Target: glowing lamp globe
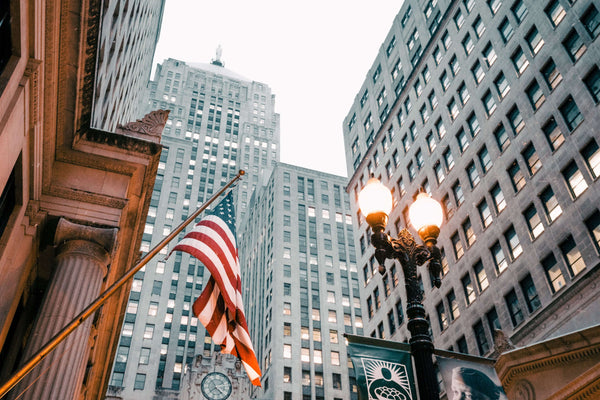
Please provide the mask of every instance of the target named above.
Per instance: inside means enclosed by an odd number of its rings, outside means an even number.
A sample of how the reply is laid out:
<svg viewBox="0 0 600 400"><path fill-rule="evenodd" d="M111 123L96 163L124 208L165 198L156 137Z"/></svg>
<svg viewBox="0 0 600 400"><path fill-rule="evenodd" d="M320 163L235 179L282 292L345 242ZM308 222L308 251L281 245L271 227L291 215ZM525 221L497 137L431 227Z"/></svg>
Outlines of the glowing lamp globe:
<svg viewBox="0 0 600 400"><path fill-rule="evenodd" d="M378 213L382 213L389 217L392 207L392 196L390 190L386 187L376 178L371 178L367 183L367 185L360 191L358 200L361 211L365 217Z"/></svg>
<svg viewBox="0 0 600 400"><path fill-rule="evenodd" d="M409 207L409 216L410 222L419 233L423 240L424 240L422 231L435 227L434 231L438 233L443 221L443 211L441 205L435 200L425 193L420 193L413 204Z"/></svg>

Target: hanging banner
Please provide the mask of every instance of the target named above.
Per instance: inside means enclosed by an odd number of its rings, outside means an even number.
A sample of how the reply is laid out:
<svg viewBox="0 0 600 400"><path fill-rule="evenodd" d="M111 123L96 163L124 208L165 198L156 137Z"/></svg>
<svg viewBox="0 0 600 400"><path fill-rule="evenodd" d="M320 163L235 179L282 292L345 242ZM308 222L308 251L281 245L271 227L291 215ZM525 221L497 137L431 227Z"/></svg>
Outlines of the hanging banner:
<svg viewBox="0 0 600 400"><path fill-rule="evenodd" d="M448 400L460 400L464 399L481 400L508 400L501 384L494 367L494 360L457 353L449 352L436 349L434 353L443 381Z"/></svg>
<svg viewBox="0 0 600 400"><path fill-rule="evenodd" d="M359 400L380 400L384 399L405 400L416 400L417 396L414 385L415 381L411 362L410 345L402 343L387 341L346 334L348 342L347 350L353 364L358 388Z"/></svg>

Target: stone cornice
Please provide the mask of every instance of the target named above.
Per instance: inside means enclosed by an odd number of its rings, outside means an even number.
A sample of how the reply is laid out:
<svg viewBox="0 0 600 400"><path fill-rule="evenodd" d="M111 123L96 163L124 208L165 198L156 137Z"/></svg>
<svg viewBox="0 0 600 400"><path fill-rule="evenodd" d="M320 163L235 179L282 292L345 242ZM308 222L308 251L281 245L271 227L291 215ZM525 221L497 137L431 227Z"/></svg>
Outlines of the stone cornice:
<svg viewBox="0 0 600 400"><path fill-rule="evenodd" d="M509 388L513 385L522 377L534 372L545 371L559 367L566 366L580 360L600 359L600 325L590 328L526 347L527 348L518 349L502 354L496 362L495 368L505 388ZM596 371L596 379L600 379L600 371Z"/></svg>

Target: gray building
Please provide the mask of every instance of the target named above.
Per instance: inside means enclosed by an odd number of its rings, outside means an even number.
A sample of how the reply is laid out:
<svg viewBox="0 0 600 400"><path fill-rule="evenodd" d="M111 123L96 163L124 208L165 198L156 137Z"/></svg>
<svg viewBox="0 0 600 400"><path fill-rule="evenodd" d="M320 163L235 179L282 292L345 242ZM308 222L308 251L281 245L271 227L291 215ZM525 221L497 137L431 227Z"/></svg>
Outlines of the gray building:
<svg viewBox="0 0 600 400"><path fill-rule="evenodd" d="M598 127L600 91L600 18L598 1L543 0L431 1L405 1L391 28L343 124L351 196L357 236L360 289L364 290L365 334L405 342L409 336L402 310L407 301L399 270L390 263L386 275L378 275L370 243L369 230L356 205L357 194L371 175L378 177L392 190L395 204L388 227L393 236L409 223L406 210L421 187L442 203L446 213L438 244L444 251L444 276L441 289L434 289L426 269L421 269L425 307L430 317L435 347L485 356L493 351L493 330L500 329L517 345L525 345L596 324L600 321L600 309L595 291L600 275L600 182L600 131Z"/></svg>
<svg viewBox="0 0 600 400"><path fill-rule="evenodd" d="M94 90L93 104L92 127L113 132L118 125L133 121L145 115L143 97L149 78L156 46L159 37L165 0L140 0L124 2L116 0L103 0L101 11L102 15L96 63L97 72Z"/></svg>
<svg viewBox="0 0 600 400"><path fill-rule="evenodd" d="M267 85L247 79L225 68L219 56L210 64L189 64L171 58L158 65L154 79L148 83L149 102L147 106L171 110L162 138L163 148L141 247L142 253L149 251L242 168L247 172L242 182L235 187L237 223L243 219L251 193L264 177L269 177L273 166L279 159L279 115L274 112L274 96ZM199 295L208 276L200 262L186 254L176 253L166 260L167 249L136 274L133 281L107 395L108 398L133 399L178 398L184 370L202 355L205 360L213 356L216 348L189 308Z"/></svg>
<svg viewBox="0 0 600 400"><path fill-rule="evenodd" d="M267 183L252 199L239 244L239 250L247 320L263 376L261 388L253 388L253 398L278 399L356 399L354 375L346 355L344 333L363 334L362 318L350 203L345 188L348 179L287 164L279 163Z"/></svg>

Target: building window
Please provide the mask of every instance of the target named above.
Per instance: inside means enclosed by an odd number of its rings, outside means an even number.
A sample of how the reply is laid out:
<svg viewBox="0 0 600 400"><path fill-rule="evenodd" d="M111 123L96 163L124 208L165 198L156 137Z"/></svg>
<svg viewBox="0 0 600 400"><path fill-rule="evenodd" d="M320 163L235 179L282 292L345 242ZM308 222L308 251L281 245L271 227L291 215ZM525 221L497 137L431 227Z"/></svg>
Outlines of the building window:
<svg viewBox="0 0 600 400"><path fill-rule="evenodd" d="M552 186L548 186L540 193L539 197L544 207L544 210L550 223L557 219L562 213L562 209L551 187Z"/></svg>
<svg viewBox="0 0 600 400"><path fill-rule="evenodd" d="M577 105L573 99L572 96L568 96L566 100L560 105L559 109L562 115L569 130L572 131L583 121L583 117Z"/></svg>
<svg viewBox="0 0 600 400"><path fill-rule="evenodd" d="M491 306L493 307L486 313L486 318L491 331L494 332L497 330L502 330L501 325L498 316L497 311L495 306Z"/></svg>
<svg viewBox="0 0 600 400"><path fill-rule="evenodd" d="M502 191L498 183L497 183L491 188L490 193L494 201L494 204L497 215L498 214L502 212L506 206L506 202Z"/></svg>
<svg viewBox="0 0 600 400"><path fill-rule="evenodd" d="M482 81L485 76L485 73L479 61L476 61L476 62L471 69L471 71L476 83L478 84Z"/></svg>
<svg viewBox="0 0 600 400"><path fill-rule="evenodd" d="M467 167L466 169L469 179L472 188L473 188L478 184L480 180L478 172L474 162L472 161Z"/></svg>
<svg viewBox="0 0 600 400"><path fill-rule="evenodd" d="M531 239L534 240L540 235L544 232L544 227L541 221L541 219L534 204L532 203L523 211L523 215L526 221L530 235Z"/></svg>
<svg viewBox="0 0 600 400"><path fill-rule="evenodd" d="M390 330L390 335L392 335L395 333L396 329L395 319L394 315L393 310L390 310L388 313L388 323Z"/></svg>
<svg viewBox="0 0 600 400"><path fill-rule="evenodd" d="M479 354L482 356L486 354L489 350L489 344L485 332L482 321L478 320L476 324L473 327L475 337L478 347Z"/></svg>
<svg viewBox="0 0 600 400"><path fill-rule="evenodd" d="M509 120L511 127L517 136L520 133L525 126L525 123L517 106L515 104L508 113L507 116Z"/></svg>
<svg viewBox="0 0 600 400"><path fill-rule="evenodd" d="M587 189L588 185L583 176L576 163L572 160L562 171L565 180L570 190L573 199L577 198Z"/></svg>
<svg viewBox="0 0 600 400"><path fill-rule="evenodd" d="M436 176L436 180L438 184L440 184L444 181L445 177L443 169L441 164L438 160L434 166L434 171Z"/></svg>
<svg viewBox="0 0 600 400"><path fill-rule="evenodd" d="M496 108L497 107L490 90L488 90L484 95L481 100L484 106L486 113L488 117L492 115Z"/></svg>
<svg viewBox="0 0 600 400"><path fill-rule="evenodd" d="M470 95L466 86L463 82L458 89L459 97L462 105L465 106L468 101L470 97Z"/></svg>
<svg viewBox="0 0 600 400"><path fill-rule="evenodd" d="M532 143L529 143L522 152L522 156L526 163L529 172L532 176L540 169L542 165L540 160L538 156Z"/></svg>
<svg viewBox="0 0 600 400"><path fill-rule="evenodd" d="M555 89L562 80L562 76L558 70L552 58L550 58L544 65L541 70L543 76L546 82L551 89Z"/></svg>
<svg viewBox="0 0 600 400"><path fill-rule="evenodd" d="M467 34L463 40L462 43L462 45L464 49L466 54L469 55L472 51L474 47L474 43L469 34Z"/></svg>
<svg viewBox="0 0 600 400"><path fill-rule="evenodd" d="M598 11L592 3L588 8L583 14L580 19L582 23L585 27L587 31L592 38L596 38L600 32L600 15Z"/></svg>
<svg viewBox="0 0 600 400"><path fill-rule="evenodd" d="M450 149L449 147L444 151L443 156L446 166L447 170L449 171L453 168L454 164L454 160Z"/></svg>
<svg viewBox="0 0 600 400"><path fill-rule="evenodd" d="M561 146L565 139L553 116L546 122L542 128L542 130L545 136L552 151L556 150Z"/></svg>
<svg viewBox="0 0 600 400"><path fill-rule="evenodd" d="M542 259L541 263L544 270L549 283L551 287L552 293L554 293L561 289L566 283L565 279L554 255L551 253L543 259Z"/></svg>
<svg viewBox="0 0 600 400"><path fill-rule="evenodd" d="M510 90L510 87L503 73L501 72L497 77L494 82L496 88L499 96L502 99L507 95Z"/></svg>
<svg viewBox="0 0 600 400"><path fill-rule="evenodd" d="M600 149L596 141L592 138L585 146L581 151L581 153L585 161L589 171L593 179L597 179L600 175Z"/></svg>
<svg viewBox="0 0 600 400"><path fill-rule="evenodd" d="M514 189L517 193L525 186L526 182L523 174L517 161L515 159L507 170L509 176Z"/></svg>
<svg viewBox="0 0 600 400"><path fill-rule="evenodd" d="M455 76L459 73L460 69L460 66L457 60L457 58L458 57L454 56L450 59L449 63L450 69L452 73L453 76Z"/></svg>
<svg viewBox="0 0 600 400"><path fill-rule="evenodd" d="M517 327L521 323L524 321L523 313L520 306L516 292L513 288L505 297L505 301L508 308L512 323L513 327Z"/></svg>
<svg viewBox="0 0 600 400"><path fill-rule="evenodd" d="M592 215L585 220L585 224L591 237L594 244L598 252L600 252L600 211L596 210Z"/></svg>
<svg viewBox="0 0 600 400"><path fill-rule="evenodd" d="M544 44L544 41L538 30L534 25L531 29L526 35L526 39L533 54L536 55L540 51Z"/></svg>
<svg viewBox="0 0 600 400"><path fill-rule="evenodd" d="M459 206L464 202L464 195L459 181L456 181L453 186L452 189L454 196L455 201L458 207Z"/></svg>
<svg viewBox="0 0 600 400"><path fill-rule="evenodd" d="M507 267L507 262L503 251L499 241L496 241L490 249L494 262L496 269L497 274L500 275Z"/></svg>
<svg viewBox="0 0 600 400"><path fill-rule="evenodd" d="M545 12L554 27L558 26L565 17L566 13L563 7L558 0L554 0L545 8Z"/></svg>
<svg viewBox="0 0 600 400"><path fill-rule="evenodd" d="M17 196L16 197L17 189L15 175L15 167L13 169L4 188L0 197L0 237L1 237L8 224L11 215L15 207ZM4 27L0 24L0 35L2 35L2 30ZM10 46L2 46L7 47L10 51ZM10 24L6 23L4 24L8 25Z"/></svg>
<svg viewBox="0 0 600 400"><path fill-rule="evenodd" d="M331 365L338 366L340 365L340 357L339 352L335 351L332 351L331 354Z"/></svg>
<svg viewBox="0 0 600 400"><path fill-rule="evenodd" d="M123 386L124 373L122 372L114 372L111 379L110 386L121 387Z"/></svg>
<svg viewBox="0 0 600 400"><path fill-rule="evenodd" d="M459 232L455 232L451 237L451 239L452 245L456 260L458 260L462 257L464 253L464 249L458 233Z"/></svg>
<svg viewBox="0 0 600 400"><path fill-rule="evenodd" d="M577 31L573 28L562 42L563 46L567 52L573 62L575 62L580 59L587 49L583 41Z"/></svg>
<svg viewBox="0 0 600 400"><path fill-rule="evenodd" d="M342 388L342 383L341 374L336 373L332 373L332 385L333 389L337 390L341 390Z"/></svg>
<svg viewBox="0 0 600 400"><path fill-rule="evenodd" d="M435 150L436 146L436 142L434 136L432 132L429 132L429 133L426 138L427 143L430 154Z"/></svg>
<svg viewBox="0 0 600 400"><path fill-rule="evenodd" d="M516 51L512 54L511 59L514 66L517 72L517 75L521 75L527 68L529 64L529 62L526 57L524 53L520 47L518 47Z"/></svg>
<svg viewBox="0 0 600 400"><path fill-rule="evenodd" d="M520 286L525 297L527 308L530 314L534 312L541 307L541 303L531 275L527 274L520 282Z"/></svg>
<svg viewBox="0 0 600 400"><path fill-rule="evenodd" d="M460 29L464 23L465 19L460 8L459 8L457 12L454 16L453 19L455 24L457 28L457 30L461 30Z"/></svg>
<svg viewBox="0 0 600 400"><path fill-rule="evenodd" d="M445 92L448 88L450 84L450 80L445 70L440 77L440 82L444 91Z"/></svg>
<svg viewBox="0 0 600 400"><path fill-rule="evenodd" d="M545 100L545 96L542 91L540 86L535 78L525 90L528 97L530 103L534 111L539 109Z"/></svg>
<svg viewBox="0 0 600 400"><path fill-rule="evenodd" d="M475 114L476 113L471 113L469 117L468 116L467 121L471 135L474 137L480 132L480 126Z"/></svg>
<svg viewBox="0 0 600 400"><path fill-rule="evenodd" d="M145 386L146 374L137 373L135 377L134 386L134 390L143 390Z"/></svg>
<svg viewBox="0 0 600 400"><path fill-rule="evenodd" d="M528 13L528 11L524 4L522 0L518 0L512 5L511 10L515 18L519 24L523 22L524 19Z"/></svg>
<svg viewBox="0 0 600 400"><path fill-rule="evenodd" d="M438 322L440 327L440 331L444 331L448 326L448 320L443 302L441 301L437 304L436 309L438 318Z"/></svg>
<svg viewBox="0 0 600 400"><path fill-rule="evenodd" d="M487 3L492 13L492 14L496 14L502 3L502 1L500 0L487 0Z"/></svg>
<svg viewBox="0 0 600 400"><path fill-rule="evenodd" d="M469 353L468 348L467 342L465 338L465 336L462 336L458 339L457 344L457 348L459 353L467 354Z"/></svg>
<svg viewBox="0 0 600 400"><path fill-rule="evenodd" d="M459 149L462 153L468 148L469 144L466 133L462 127L456 135L456 139L458 143Z"/></svg>
<svg viewBox="0 0 600 400"><path fill-rule="evenodd" d="M485 269L480 259L473 267L477 280L478 287L480 293L484 291L489 285L489 283Z"/></svg>
<svg viewBox="0 0 600 400"><path fill-rule="evenodd" d="M509 246L511 259L514 260L520 256L523 250L520 244L520 241L512 224L504 233L505 239Z"/></svg>
<svg viewBox="0 0 600 400"><path fill-rule="evenodd" d="M580 252L576 246L576 244L572 235L568 235L568 237L562 242L559 245L562 255L569 269L571 276L575 276L577 275L586 268L586 266Z"/></svg>
<svg viewBox="0 0 600 400"><path fill-rule="evenodd" d="M503 152L510 144L510 140L505 128L501 123L496 129L495 128L494 135L495 139L500 151Z"/></svg>
<svg viewBox="0 0 600 400"><path fill-rule="evenodd" d="M446 297L447 297L447 300L450 307L450 316L452 321L456 320L460 315L459 307L458 306L458 302L455 295L454 290L451 290Z"/></svg>
<svg viewBox="0 0 600 400"><path fill-rule="evenodd" d="M513 35L514 31L510 23L506 17L505 17L498 27L498 31L499 31L502 38L505 43L509 40L512 35Z"/></svg>
<svg viewBox="0 0 600 400"><path fill-rule="evenodd" d="M477 206L480 218L484 229L486 228L493 222L491 212L489 208L485 199L483 199Z"/></svg>
<svg viewBox="0 0 600 400"><path fill-rule="evenodd" d="M474 288L471 279L470 275L467 273L461 279L462 284L464 292L466 303L468 305L469 305L476 300L476 296Z"/></svg>
<svg viewBox="0 0 600 400"><path fill-rule="evenodd" d="M592 68L584 78L583 80L590 94L596 103L600 103L600 69L595 64Z"/></svg>

